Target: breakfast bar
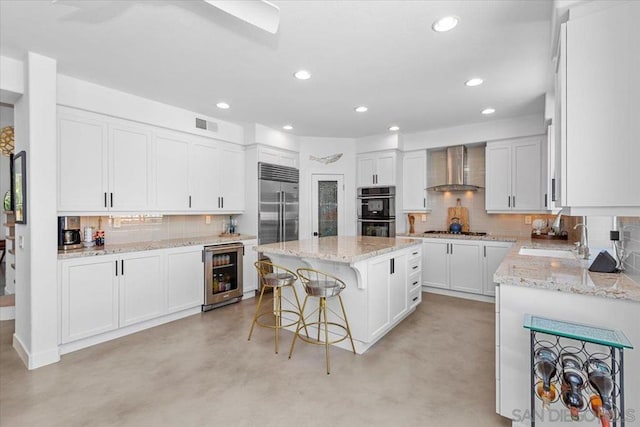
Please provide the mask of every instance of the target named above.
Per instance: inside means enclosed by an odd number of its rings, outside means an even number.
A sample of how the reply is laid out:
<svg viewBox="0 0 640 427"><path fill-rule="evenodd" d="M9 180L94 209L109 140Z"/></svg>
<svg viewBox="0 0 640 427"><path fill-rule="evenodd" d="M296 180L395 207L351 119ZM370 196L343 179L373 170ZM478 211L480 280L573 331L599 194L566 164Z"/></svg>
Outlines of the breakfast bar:
<svg viewBox="0 0 640 427"><path fill-rule="evenodd" d="M256 250L269 257L273 263L295 270L303 267L316 269L338 277L348 285L342 296L354 341L356 352L360 355L409 315L421 301L421 247L419 241L399 238L333 236L303 240L276 243L257 246ZM339 311L338 301L328 301L329 311ZM299 295L304 295L304 290L298 281L295 286ZM335 345L344 348L349 348L350 344L344 341ZM292 294L283 293L286 298L293 302ZM305 313L311 312L314 307L308 307Z"/></svg>

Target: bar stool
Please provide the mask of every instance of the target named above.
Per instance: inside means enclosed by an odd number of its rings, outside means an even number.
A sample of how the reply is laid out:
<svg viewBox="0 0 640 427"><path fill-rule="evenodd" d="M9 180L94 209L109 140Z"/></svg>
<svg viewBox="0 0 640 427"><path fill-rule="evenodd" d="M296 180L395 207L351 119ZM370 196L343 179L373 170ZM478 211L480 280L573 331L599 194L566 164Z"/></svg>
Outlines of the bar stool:
<svg viewBox="0 0 640 427"><path fill-rule="evenodd" d="M279 338L279 331L280 329L296 325L301 317L301 310L299 300L295 289L294 284L298 278L294 272L283 267L267 261L258 261L253 264L258 271L261 288L260 294L252 322L248 339L251 339L255 325L274 329L275 339L275 353L278 354ZM273 289L273 308L261 311L261 306L264 294L266 289ZM293 292L295 303L282 296L282 289L289 286ZM282 313L288 313L296 316L296 320L286 324L282 323ZM282 309L282 299L293 305L298 310ZM267 323L260 318L268 315L272 315L276 317L273 323Z"/></svg>
<svg viewBox="0 0 640 427"><path fill-rule="evenodd" d="M325 345L325 354L327 374L330 374L330 363L329 346L349 338L354 355L356 352L346 313L340 293L346 288L346 284L339 278L317 270L306 268L298 268L297 274L303 285L306 293L301 312L302 314L296 328L289 354L291 359L297 337L310 344ZM318 307L308 315L304 316L306 306L309 297L315 297L319 299ZM327 307L327 299L337 297L341 308L341 314L334 311ZM308 333L307 326L313 326L317 328L317 338L311 338ZM344 324L328 320L327 311L332 313L340 320L344 321ZM338 339L329 340L329 332L333 335L339 334ZM307 321L318 312L318 321ZM304 328L306 335L299 334ZM333 326L330 331L329 326Z"/></svg>

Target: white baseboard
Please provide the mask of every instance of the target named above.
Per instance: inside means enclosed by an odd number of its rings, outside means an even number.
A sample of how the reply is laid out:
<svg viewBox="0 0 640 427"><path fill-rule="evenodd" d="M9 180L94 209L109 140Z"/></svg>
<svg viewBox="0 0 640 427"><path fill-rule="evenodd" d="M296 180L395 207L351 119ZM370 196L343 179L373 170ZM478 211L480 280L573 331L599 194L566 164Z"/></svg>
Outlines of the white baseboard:
<svg viewBox="0 0 640 427"><path fill-rule="evenodd" d="M41 352L31 354L27 350L23 343L15 333L13 335L13 346L20 358L28 369L31 370L35 369L58 362L60 359L60 353L57 347Z"/></svg>
<svg viewBox="0 0 640 427"><path fill-rule="evenodd" d="M8 306L6 307L0 307L0 321L7 320L11 320L15 319L15 306Z"/></svg>
<svg viewBox="0 0 640 427"><path fill-rule="evenodd" d="M495 298L491 296L482 295L450 290L426 286L422 286L423 293L424 292L454 297L471 300L490 303L495 303Z"/></svg>

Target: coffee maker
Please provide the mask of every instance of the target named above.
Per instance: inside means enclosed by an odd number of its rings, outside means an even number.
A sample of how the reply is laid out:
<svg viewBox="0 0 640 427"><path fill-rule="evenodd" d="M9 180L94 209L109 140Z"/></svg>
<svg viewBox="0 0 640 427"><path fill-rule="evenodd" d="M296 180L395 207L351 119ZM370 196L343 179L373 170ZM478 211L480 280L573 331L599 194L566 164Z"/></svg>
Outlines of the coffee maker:
<svg viewBox="0 0 640 427"><path fill-rule="evenodd" d="M62 216L58 218L58 249L63 250L78 249L84 247L81 241L80 226L80 216Z"/></svg>

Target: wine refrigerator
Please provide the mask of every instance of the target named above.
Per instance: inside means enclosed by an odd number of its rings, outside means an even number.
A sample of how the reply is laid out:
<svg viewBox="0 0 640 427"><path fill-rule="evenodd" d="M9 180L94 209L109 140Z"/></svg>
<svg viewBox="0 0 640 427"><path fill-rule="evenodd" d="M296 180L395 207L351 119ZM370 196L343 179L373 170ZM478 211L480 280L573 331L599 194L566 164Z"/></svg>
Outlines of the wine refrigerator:
<svg viewBox="0 0 640 427"><path fill-rule="evenodd" d="M240 301L243 295L243 260L244 248L241 242L221 245L207 246L203 250L205 275L204 288L205 297L202 311L207 311L221 306Z"/></svg>

